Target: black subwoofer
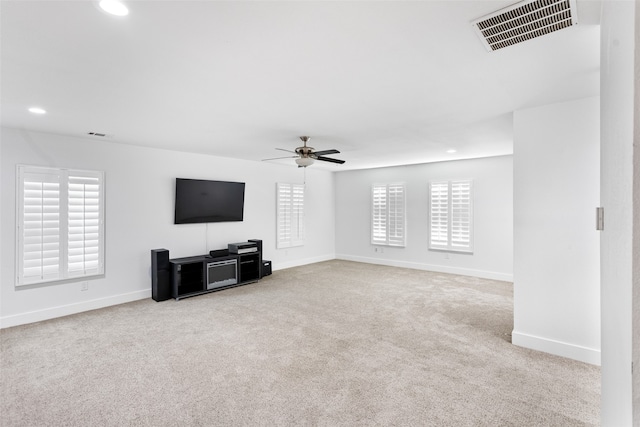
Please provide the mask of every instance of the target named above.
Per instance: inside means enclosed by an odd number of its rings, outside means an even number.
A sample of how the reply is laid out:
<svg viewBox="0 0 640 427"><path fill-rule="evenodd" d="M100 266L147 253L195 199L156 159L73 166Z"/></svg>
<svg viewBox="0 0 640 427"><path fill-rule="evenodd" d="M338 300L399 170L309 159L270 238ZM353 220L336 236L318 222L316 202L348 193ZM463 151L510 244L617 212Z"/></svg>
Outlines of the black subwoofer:
<svg viewBox="0 0 640 427"><path fill-rule="evenodd" d="M151 251L151 265L152 287L152 298L156 301L164 301L171 298L170 274L169 251L165 249L156 249Z"/></svg>
<svg viewBox="0 0 640 427"><path fill-rule="evenodd" d="M261 274L263 277L272 274L272 268L271 261L267 260L263 260L262 263Z"/></svg>

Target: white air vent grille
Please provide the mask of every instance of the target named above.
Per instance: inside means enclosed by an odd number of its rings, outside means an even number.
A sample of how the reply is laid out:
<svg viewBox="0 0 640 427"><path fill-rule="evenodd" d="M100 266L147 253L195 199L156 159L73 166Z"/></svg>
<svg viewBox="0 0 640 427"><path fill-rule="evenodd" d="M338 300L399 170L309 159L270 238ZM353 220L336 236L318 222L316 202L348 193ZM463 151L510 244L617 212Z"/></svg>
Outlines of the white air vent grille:
<svg viewBox="0 0 640 427"><path fill-rule="evenodd" d="M575 7L575 0L528 0L517 4L471 22L488 51L493 51L553 32L577 24L577 15Z"/></svg>
<svg viewBox="0 0 640 427"><path fill-rule="evenodd" d="M87 135L91 136L104 138L105 137L110 137L112 136L104 133L96 132L87 132Z"/></svg>

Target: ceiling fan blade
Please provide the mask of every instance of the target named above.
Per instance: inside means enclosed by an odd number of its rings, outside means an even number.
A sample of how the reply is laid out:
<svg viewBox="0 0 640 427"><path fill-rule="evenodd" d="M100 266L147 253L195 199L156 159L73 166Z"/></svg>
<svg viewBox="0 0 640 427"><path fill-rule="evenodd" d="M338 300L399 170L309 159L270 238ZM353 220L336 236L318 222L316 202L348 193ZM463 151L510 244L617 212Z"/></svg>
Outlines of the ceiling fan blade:
<svg viewBox="0 0 640 427"><path fill-rule="evenodd" d="M327 157L319 156L317 156L316 159L318 160L330 162L339 164L343 164L346 162L343 160L335 159Z"/></svg>
<svg viewBox="0 0 640 427"><path fill-rule="evenodd" d="M262 161L276 160L281 159L285 159L296 158L299 156L295 155L297 156L292 156L280 157L272 158L262 159Z"/></svg>
<svg viewBox="0 0 640 427"><path fill-rule="evenodd" d="M294 151L293 151L286 149L278 148L274 148L277 150L283 151L295 154L298 154Z"/></svg>
<svg viewBox="0 0 640 427"><path fill-rule="evenodd" d="M317 156L321 156L329 154L337 154L341 152L335 149L328 149L330 150L316 151L312 154L314 154Z"/></svg>

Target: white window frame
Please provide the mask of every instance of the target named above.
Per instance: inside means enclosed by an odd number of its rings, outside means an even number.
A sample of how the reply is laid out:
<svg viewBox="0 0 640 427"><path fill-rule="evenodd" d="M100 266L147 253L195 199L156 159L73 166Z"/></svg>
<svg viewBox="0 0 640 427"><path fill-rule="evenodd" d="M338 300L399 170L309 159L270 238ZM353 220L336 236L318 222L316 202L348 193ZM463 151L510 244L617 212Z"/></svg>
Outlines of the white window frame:
<svg viewBox="0 0 640 427"><path fill-rule="evenodd" d="M429 249L453 252L473 253L473 226L473 180L451 180L449 181L435 181L429 182L429 214L428 218L429 232L428 236L429 240L428 245Z"/></svg>
<svg viewBox="0 0 640 427"><path fill-rule="evenodd" d="M17 165L16 211L16 286L39 284L103 275L104 271L105 236L104 231L105 193L104 172Z"/></svg>
<svg viewBox="0 0 640 427"><path fill-rule="evenodd" d="M281 183L277 183L277 192L276 203L277 209L276 222L276 244L278 249L303 246L305 242L305 184Z"/></svg>
<svg viewBox="0 0 640 427"><path fill-rule="evenodd" d="M374 245L379 245L399 247L406 247L406 185L403 183L375 183L372 185L371 212L371 243Z"/></svg>

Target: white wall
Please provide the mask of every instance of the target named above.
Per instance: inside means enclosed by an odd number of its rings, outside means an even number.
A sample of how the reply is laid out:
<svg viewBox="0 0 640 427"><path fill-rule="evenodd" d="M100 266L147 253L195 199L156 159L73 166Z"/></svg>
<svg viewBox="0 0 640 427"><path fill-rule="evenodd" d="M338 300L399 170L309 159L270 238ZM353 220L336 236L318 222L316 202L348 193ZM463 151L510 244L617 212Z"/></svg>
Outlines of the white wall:
<svg viewBox="0 0 640 427"><path fill-rule="evenodd" d="M595 209L599 204L599 98L595 97L518 111L514 115L514 320L513 343L522 346L596 364L600 364L600 334L599 235L595 228Z"/></svg>
<svg viewBox="0 0 640 427"><path fill-rule="evenodd" d="M633 366L640 366L640 150L633 149L633 185L632 195L633 223L633 241L632 268L633 272L632 285L633 290L632 339L632 354ZM635 35L634 58L635 56L634 69L635 80L634 91L634 101L633 110L634 114L633 147L640 147L640 85L636 83L640 81L640 25L640 7L636 5L633 25ZM640 370L634 368L632 378L633 393L632 397L633 417L636 424L640 424ZM608 265L607 268L616 268Z"/></svg>
<svg viewBox="0 0 640 427"><path fill-rule="evenodd" d="M512 232L513 226L512 156L502 156L489 158L341 172L336 172L336 257L343 259L466 275L510 281L512 277ZM474 179L474 254L451 253L428 250L428 181L433 180L448 180L453 179ZM376 183L387 183L405 182L407 191L407 234L406 247L402 248L371 245L370 240L371 218L371 184Z"/></svg>
<svg viewBox="0 0 640 427"><path fill-rule="evenodd" d="M2 191L0 217L1 262L0 267L0 321L2 327L46 319L137 299L150 297L150 249L168 248L172 258L204 254L213 249L226 248L227 243L256 238L263 240L263 258L272 260L274 270L334 258L334 202L332 173L311 168L306 171L307 196L306 219L314 227L308 227L306 246L277 251L275 244L275 204L276 182L303 182L304 171L295 167L146 148L73 137L61 136L3 128L0 141ZM23 164L106 171L106 272L105 277L89 280L89 291L81 291L79 281L56 284L15 288L15 182L17 164ZM245 195L245 217L243 222L231 223L173 225L175 177L246 182Z"/></svg>
<svg viewBox="0 0 640 427"><path fill-rule="evenodd" d="M635 206L633 199L634 151L636 158L635 172L640 174L640 167L637 163L638 149L634 150L634 94L640 91L637 85L640 80L637 67L634 79L634 56L640 53L640 42L636 36L634 48L634 28L637 24L634 15L637 3L630 1L603 1L601 28L601 203L605 210L605 228L601 235L602 359L601 379L602 385L601 424L606 427L640 425L640 400L638 387L639 343L633 343L633 337L638 337L638 307L632 305L638 302L640 272L635 271L636 290L633 286L633 265L640 263L640 254L633 255L634 219L640 215L639 189L635 189ZM635 107L636 115L640 106L637 101ZM635 323L632 316L635 310L636 316ZM632 373L632 360L636 367ZM636 252L638 234L636 229Z"/></svg>

